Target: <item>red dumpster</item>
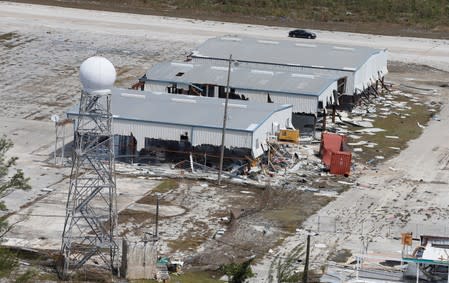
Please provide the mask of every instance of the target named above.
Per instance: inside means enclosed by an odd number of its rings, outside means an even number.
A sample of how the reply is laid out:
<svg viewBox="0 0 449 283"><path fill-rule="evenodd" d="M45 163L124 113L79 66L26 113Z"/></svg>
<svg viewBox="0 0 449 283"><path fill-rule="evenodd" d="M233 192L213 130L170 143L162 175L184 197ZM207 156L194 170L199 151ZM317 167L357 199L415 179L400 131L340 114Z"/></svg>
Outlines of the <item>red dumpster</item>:
<svg viewBox="0 0 449 283"><path fill-rule="evenodd" d="M333 133L323 132L322 134L320 152L321 157L324 164L329 167L331 163L331 160L332 152L337 152L341 150L342 148L343 137L337 134Z"/></svg>
<svg viewBox="0 0 449 283"><path fill-rule="evenodd" d="M351 163L351 158L352 156L350 152L342 151L347 137L333 133L323 132L322 137L320 151L323 163L329 168L331 174L349 175L350 171Z"/></svg>
<svg viewBox="0 0 449 283"><path fill-rule="evenodd" d="M346 176L350 174L351 162L352 154L349 152L338 151L340 152L333 152L331 158L330 168L330 172L331 174L344 175Z"/></svg>

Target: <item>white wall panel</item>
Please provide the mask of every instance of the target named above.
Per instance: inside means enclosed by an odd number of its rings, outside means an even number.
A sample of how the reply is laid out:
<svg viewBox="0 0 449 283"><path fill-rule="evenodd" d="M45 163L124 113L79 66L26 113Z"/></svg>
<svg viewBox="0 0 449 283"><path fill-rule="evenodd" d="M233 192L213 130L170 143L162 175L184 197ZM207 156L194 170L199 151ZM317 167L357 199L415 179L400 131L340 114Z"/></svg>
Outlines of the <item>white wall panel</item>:
<svg viewBox="0 0 449 283"><path fill-rule="evenodd" d="M277 130L276 128L274 133L273 130L273 124L279 124L280 128L283 129L287 128L290 125L291 121L292 112L292 108L288 108L276 112L271 115L262 125L260 125L254 133L252 147L253 157L257 157L263 153L262 145L266 147L266 142L269 137L274 135Z"/></svg>
<svg viewBox="0 0 449 283"><path fill-rule="evenodd" d="M171 140L180 141L180 136L186 132L190 135L191 131L191 128L186 126L151 123L145 123L136 121L122 120L113 120L113 133L120 135L128 135L133 134L137 141L137 146L138 150L144 148L145 144L145 138L149 138Z"/></svg>
<svg viewBox="0 0 449 283"><path fill-rule="evenodd" d="M165 83L149 82L147 81L145 84L144 89L145 91L162 92L166 93L167 91L167 87L173 85L169 83Z"/></svg>
<svg viewBox="0 0 449 283"><path fill-rule="evenodd" d="M196 128L195 128L193 130L193 137L192 141L193 145L209 144L217 146L221 146L222 133L221 129ZM252 133L248 132L243 132L237 131L227 130L225 134L225 147L231 148L232 147L236 147L251 148L251 143Z"/></svg>

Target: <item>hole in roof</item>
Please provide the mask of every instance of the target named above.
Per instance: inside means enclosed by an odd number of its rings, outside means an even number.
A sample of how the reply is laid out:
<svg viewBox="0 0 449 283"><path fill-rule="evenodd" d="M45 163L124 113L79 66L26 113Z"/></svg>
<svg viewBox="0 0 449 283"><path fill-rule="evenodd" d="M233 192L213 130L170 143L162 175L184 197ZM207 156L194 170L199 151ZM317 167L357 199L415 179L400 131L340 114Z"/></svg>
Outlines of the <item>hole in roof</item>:
<svg viewBox="0 0 449 283"><path fill-rule="evenodd" d="M178 77L180 77L184 75L184 72L179 72L175 75Z"/></svg>

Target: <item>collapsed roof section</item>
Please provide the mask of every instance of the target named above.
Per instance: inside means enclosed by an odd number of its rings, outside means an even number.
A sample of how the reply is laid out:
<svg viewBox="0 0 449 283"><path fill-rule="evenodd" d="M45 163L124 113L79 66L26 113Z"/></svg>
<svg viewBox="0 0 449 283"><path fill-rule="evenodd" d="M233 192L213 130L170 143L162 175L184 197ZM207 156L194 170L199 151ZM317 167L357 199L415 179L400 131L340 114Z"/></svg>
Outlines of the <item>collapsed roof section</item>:
<svg viewBox="0 0 449 283"><path fill-rule="evenodd" d="M113 134L128 136L132 134L136 139L138 151L145 147L145 138L180 141L181 135L188 136L189 141L193 146L202 145L208 145L221 146L224 106L224 100L193 96L182 96L124 89L112 88L111 108L113 115ZM262 148L265 144L267 136L274 135L277 130L288 127L291 122L292 105L271 104L242 101L229 101L225 146L229 148L250 148L254 158L264 153ZM80 118L89 124L89 117L79 117L79 104L67 111L67 118L74 119Z"/></svg>
<svg viewBox="0 0 449 283"><path fill-rule="evenodd" d="M324 107L335 102L335 96L333 91L337 89L337 79L326 76L307 74L285 70L270 70L236 64L231 64L229 86L234 91L249 101L264 102L270 101L276 103L293 105L293 112L297 113L316 114L318 110L318 105L320 101ZM209 89L210 86L227 86L228 63L216 61L211 63L165 62L157 64L150 69L142 79L145 83L145 88L157 91L164 91L173 84L182 87L194 86L201 95L218 97L217 93Z"/></svg>

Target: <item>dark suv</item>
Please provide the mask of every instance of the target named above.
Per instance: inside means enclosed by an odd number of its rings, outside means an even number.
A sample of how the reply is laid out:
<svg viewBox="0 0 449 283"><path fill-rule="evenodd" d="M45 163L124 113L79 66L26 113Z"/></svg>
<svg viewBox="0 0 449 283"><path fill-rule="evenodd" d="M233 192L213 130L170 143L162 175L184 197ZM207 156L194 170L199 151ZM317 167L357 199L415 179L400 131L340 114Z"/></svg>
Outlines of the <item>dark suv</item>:
<svg viewBox="0 0 449 283"><path fill-rule="evenodd" d="M314 39L316 38L316 34L312 32L307 31L305 30L297 29L289 32L289 37L302 38Z"/></svg>

